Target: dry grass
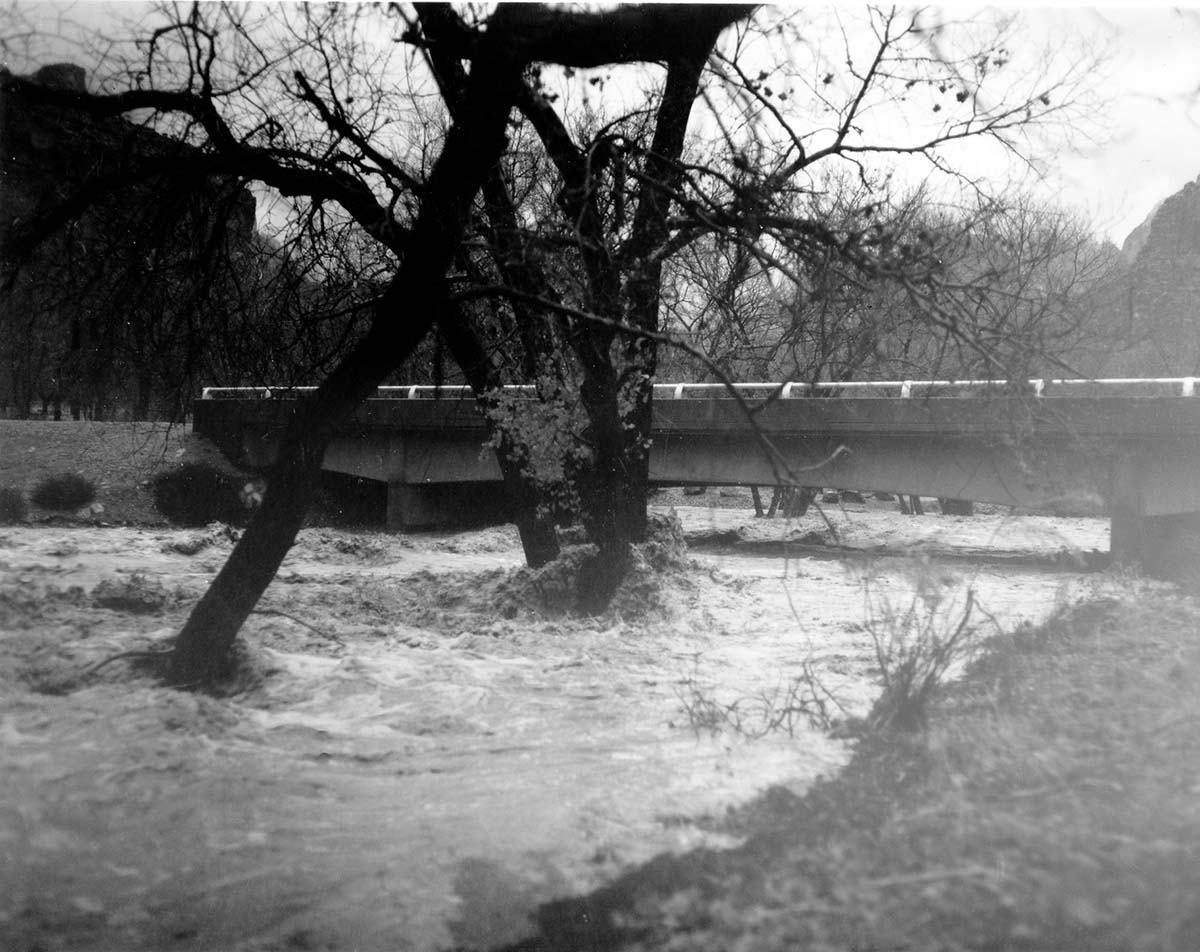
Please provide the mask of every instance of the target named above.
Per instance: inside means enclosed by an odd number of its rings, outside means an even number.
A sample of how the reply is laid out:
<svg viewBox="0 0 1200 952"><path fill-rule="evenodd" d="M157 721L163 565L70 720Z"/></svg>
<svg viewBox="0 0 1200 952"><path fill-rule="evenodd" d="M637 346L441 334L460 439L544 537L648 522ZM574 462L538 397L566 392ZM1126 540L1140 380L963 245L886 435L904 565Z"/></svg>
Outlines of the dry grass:
<svg viewBox="0 0 1200 952"><path fill-rule="evenodd" d="M180 458L190 431L187 427L162 423L98 423L87 421L40 421L2 420L0 424L0 438L7 451L0 456L0 483L19 485L27 483L28 490L40 479L61 472L82 472L103 486L133 486L147 479L158 468Z"/></svg>
<svg viewBox="0 0 1200 952"><path fill-rule="evenodd" d="M32 505L28 507L28 520L39 523L166 525L169 519L156 507L151 481L155 475L176 469L183 464L203 464L231 477L240 484L256 475L239 469L207 440L192 433L190 426L157 422L121 422L0 420L0 490L11 489L28 498L40 480L65 473L80 474L97 485L96 506L87 511L56 513ZM363 480L354 485L339 486L336 479L314 499L309 524L346 526L383 521L382 494L369 488L370 481Z"/></svg>
<svg viewBox="0 0 1200 952"><path fill-rule="evenodd" d="M913 731L926 727L929 710L951 673L972 656L980 641L979 632L985 621L995 627L994 620L978 605L973 588L961 592L959 584L946 585L925 565L916 577L912 593L898 602L885 591L878 591L865 582L867 610L864 627L871 639L883 688L867 718L867 730L883 734L894 730Z"/></svg>
<svg viewBox="0 0 1200 952"><path fill-rule="evenodd" d="M154 474L185 461L205 461L224 469L232 468L217 450L200 438L193 437L188 426L153 422L133 423L100 423L88 421L38 421L0 420L0 486L15 487L28 495L43 479L65 473L81 474L97 485L97 501L104 509L88 519L93 522L162 524L164 520L155 508L147 483ZM31 517L36 520L47 516L47 512L32 506Z"/></svg>
<svg viewBox="0 0 1200 952"><path fill-rule="evenodd" d="M679 950L917 950L998 949L1085 952L1128 950L1191 952L1200 946L1200 608L1190 599L1162 595L1125 602L1099 601L1064 612L1045 626L994 639L966 676L935 704L923 734L867 738L847 771L799 799L777 792L741 818L741 830L751 834L746 846L730 853L685 857L636 872L598 896L545 909L541 948L645 948Z"/></svg>

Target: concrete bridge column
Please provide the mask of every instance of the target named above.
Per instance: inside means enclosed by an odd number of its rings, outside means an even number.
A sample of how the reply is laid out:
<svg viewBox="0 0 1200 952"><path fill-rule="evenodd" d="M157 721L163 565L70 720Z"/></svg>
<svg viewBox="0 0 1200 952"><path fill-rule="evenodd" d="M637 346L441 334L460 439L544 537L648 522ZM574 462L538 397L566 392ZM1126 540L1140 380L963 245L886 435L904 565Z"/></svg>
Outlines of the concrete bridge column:
<svg viewBox="0 0 1200 952"><path fill-rule="evenodd" d="M1153 477L1155 460L1140 456L1117 459L1113 471L1110 510L1111 525L1110 551L1115 564L1138 568L1146 575L1178 582L1193 587L1200 587L1200 512L1179 512L1167 514L1148 514L1152 506L1149 496L1157 482Z"/></svg>
<svg viewBox="0 0 1200 952"><path fill-rule="evenodd" d="M1130 567L1138 567L1146 575L1178 582L1193 587L1200 587L1200 513L1189 513L1160 516L1140 516L1131 512L1114 508L1111 519L1111 553L1115 563Z"/></svg>

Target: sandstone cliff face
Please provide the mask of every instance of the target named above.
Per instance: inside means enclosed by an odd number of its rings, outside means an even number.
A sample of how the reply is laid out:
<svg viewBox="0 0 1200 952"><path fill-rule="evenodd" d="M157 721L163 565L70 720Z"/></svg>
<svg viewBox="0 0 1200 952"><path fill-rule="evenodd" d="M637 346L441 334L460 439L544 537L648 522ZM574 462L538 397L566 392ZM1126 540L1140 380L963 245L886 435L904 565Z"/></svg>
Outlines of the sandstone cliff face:
<svg viewBox="0 0 1200 952"><path fill-rule="evenodd" d="M0 94L0 209L0 242L7 238L10 230L85 188L116 184L121 177L141 187L121 187L121 198L101 196L89 208L90 215L106 218L140 240L152 237L143 233L147 212L168 208L172 214L195 214L202 204L215 221L219 218L233 241L250 242L255 236L255 199L240 183L194 170L197 151L121 118L94 118L70 109L28 101L19 96ZM55 64L43 67L29 78L40 85L66 91L86 91L85 70L73 64Z"/></svg>
<svg viewBox="0 0 1200 952"><path fill-rule="evenodd" d="M1129 265L1122 290L1132 335L1129 358L1137 365L1133 368L1140 374L1171 376L1200 374L1200 179L1161 202L1145 223L1131 233L1121 250Z"/></svg>
<svg viewBox="0 0 1200 952"><path fill-rule="evenodd" d="M1145 246L1149 238L1152 221L1164 204L1165 199L1156 204L1145 220L1133 229L1123 242L1120 250L1121 260L1127 265L1133 265L1141 251Z"/></svg>
<svg viewBox="0 0 1200 952"><path fill-rule="evenodd" d="M212 172L204 152L123 118L91 116L0 70L0 373L0 415L63 414L98 418L182 419L203 385L310 384L336 353L354 342L374 291L353 273L312 265L322 249L285 248L257 233L255 199L239 180ZM38 70L32 82L68 93L86 91L87 76L73 64L57 64Z"/></svg>
<svg viewBox="0 0 1200 952"><path fill-rule="evenodd" d="M21 416L38 403L72 404L72 412L107 416L120 412L143 416L174 398L165 394L184 385L178 371L194 355L183 352L181 333L193 328L232 263L253 253L261 244L255 228L255 199L238 181L206 173L198 151L119 117L96 117L6 88L0 95L0 273L0 350L15 356L0 368L0 405ZM84 70L72 64L54 64L26 77L39 85L69 92L87 90ZM0 69L0 81L12 78Z"/></svg>

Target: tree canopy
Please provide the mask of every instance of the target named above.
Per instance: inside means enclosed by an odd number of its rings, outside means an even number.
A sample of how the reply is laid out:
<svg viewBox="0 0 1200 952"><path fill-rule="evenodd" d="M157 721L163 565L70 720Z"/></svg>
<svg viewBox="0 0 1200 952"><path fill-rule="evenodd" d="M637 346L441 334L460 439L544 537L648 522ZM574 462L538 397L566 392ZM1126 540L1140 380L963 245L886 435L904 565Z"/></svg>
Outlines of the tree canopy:
<svg viewBox="0 0 1200 952"><path fill-rule="evenodd" d="M6 72L0 82L4 98L101 120L117 117L179 145L172 162L252 190L280 244L313 252L296 258L316 285L369 269L370 282L327 313L334 348L321 357L322 380L290 419L262 508L177 639L167 677L181 685L216 677L239 628L273 575L301 523L327 441L362 401L431 346L470 383L491 422L510 506L532 565L556 556L553 499L568 496L598 549L579 593L585 611L603 608L645 531L652 385L668 347L681 347L694 372L717 376L789 368L847 374L901 360L917 366L953 349L958 363L998 377L1026 369L1070 317L1021 285L1058 267L1035 228L1019 238L1043 264L998 268L989 256L1010 245L989 173L972 172L979 155L1031 155L1031 130L1071 119L1084 63L1057 76L1028 68L1003 17L963 24L915 9L812 10L730 5L625 5L597 11L507 3L497 7L197 4L161 8L129 25L129 43L112 45L88 89L65 89ZM91 168L61 196L0 237L0 257L17 261L16 245L48 240L87 208L150 181L138 163L116 175ZM515 414L498 388L513 381L537 384L539 411ZM268 296L248 323L273 329L284 316Z"/></svg>

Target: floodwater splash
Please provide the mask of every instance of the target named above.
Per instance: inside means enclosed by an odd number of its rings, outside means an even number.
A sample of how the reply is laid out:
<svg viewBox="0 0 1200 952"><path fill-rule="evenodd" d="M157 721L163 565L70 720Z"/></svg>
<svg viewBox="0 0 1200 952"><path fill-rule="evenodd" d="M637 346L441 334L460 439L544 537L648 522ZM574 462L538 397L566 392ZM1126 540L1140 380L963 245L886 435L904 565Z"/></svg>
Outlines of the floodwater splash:
<svg viewBox="0 0 1200 952"><path fill-rule="evenodd" d="M846 744L817 731L769 733L755 741L732 731L694 731L679 703L685 681L723 702L768 691L813 665L851 711L867 712L877 690L858 567L833 560L704 551L655 576L654 612L589 619L554 617L512 593L517 611L505 618L491 598L519 572L520 544L508 530L407 537L305 530L262 604L274 612L251 617L245 635L256 676L235 696L211 698L165 690L120 661L55 696L30 690L28 671L86 667L120 651L154 645L177 626L232 542L216 537L192 556L168 544L179 532L89 527L54 531L54 555L37 528L15 528L0 536L0 598L6 630L0 641L0 731L6 758L0 789L0 849L18 860L0 872L0 934L9 945L86 943L141 951L188 940L210 947L249 949L271 944L426 950L519 942L539 902L591 889L662 852L738 845L725 816L774 785L801 793L816 777L837 770L847 756ZM1006 625L1052 611L1067 576L990 566L972 580L982 602ZM171 597L138 600L137 609L89 594L136 573L139 586ZM907 559L878 561L875 584L901 586ZM686 532L705 531L708 511L680 511ZM881 516L880 532L898 532L913 521ZM854 524L840 535L868 539L868 528ZM746 535L771 531L750 519Z"/></svg>

